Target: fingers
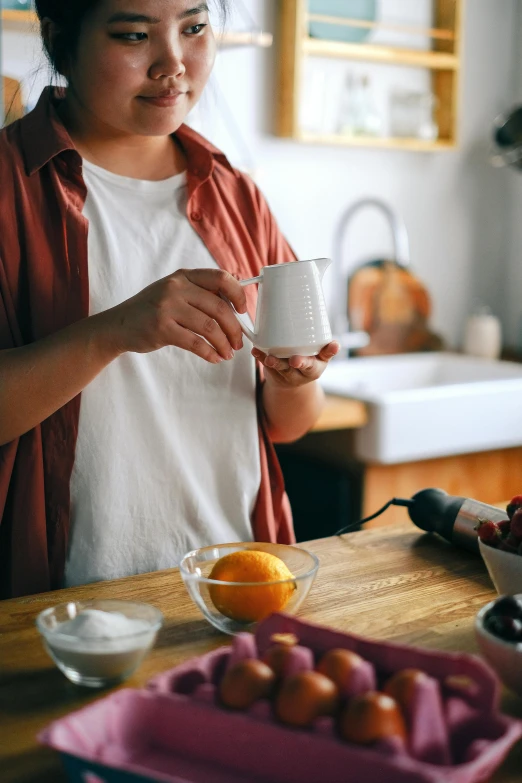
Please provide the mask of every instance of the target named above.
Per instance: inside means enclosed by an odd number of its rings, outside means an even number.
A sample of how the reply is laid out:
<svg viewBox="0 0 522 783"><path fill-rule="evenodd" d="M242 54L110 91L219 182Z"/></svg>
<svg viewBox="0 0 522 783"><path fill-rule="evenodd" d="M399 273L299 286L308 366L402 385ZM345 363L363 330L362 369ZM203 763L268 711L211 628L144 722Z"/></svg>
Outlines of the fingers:
<svg viewBox="0 0 522 783"><path fill-rule="evenodd" d="M336 355L339 351L341 347L337 341L332 341L321 350L317 357L320 361L328 361Z"/></svg>
<svg viewBox="0 0 522 783"><path fill-rule="evenodd" d="M184 270L185 275L188 280L198 287L203 288L215 294L222 294L227 297L239 313L246 313L246 298L244 289L234 277L229 273L223 270L209 269L197 269L195 270Z"/></svg>
<svg viewBox="0 0 522 783"><path fill-rule="evenodd" d="M287 359L279 359L276 357L265 353L254 347L251 352L254 357L266 367L270 369L273 369L279 372L289 371L290 367Z"/></svg>
<svg viewBox="0 0 522 783"><path fill-rule="evenodd" d="M180 310L176 320L178 325L196 335L203 337L215 350L223 359L232 359L234 355L233 347L226 334L218 320L216 312L214 317L201 309L185 304ZM216 305L221 304L228 310L234 320L236 320L230 310L230 307L221 299L216 300ZM231 339L237 349L241 348L241 340L234 336Z"/></svg>
<svg viewBox="0 0 522 783"><path fill-rule="evenodd" d="M293 356L288 359L289 366L293 369L298 370L303 376L317 378L320 374L317 357L311 357Z"/></svg>
<svg viewBox="0 0 522 783"><path fill-rule="evenodd" d="M315 357L311 357L293 356L288 359L281 359L269 354L264 353L258 349L254 348L251 352L254 357L266 367L281 373L287 373L292 370L298 370L304 374L308 373L313 374L317 364Z"/></svg>
<svg viewBox="0 0 522 783"><path fill-rule="evenodd" d="M298 371L303 375L307 377L314 378L319 377L323 369L323 363L327 362L337 354L340 349L339 343L333 341L322 349L318 356L306 357L296 355L292 356L287 359L279 359L271 355L266 354L255 348L252 351L252 355L266 367L281 372L286 372L293 369Z"/></svg>
<svg viewBox="0 0 522 783"><path fill-rule="evenodd" d="M177 324L173 324L171 328L171 344L188 351L213 364L220 364L223 360L222 356L207 342L200 336Z"/></svg>
<svg viewBox="0 0 522 783"><path fill-rule="evenodd" d="M214 292L199 283L203 283L209 283L204 274L198 273L215 272L214 279L215 285L219 283L220 274L218 270L204 270L194 270L186 272L186 278L189 283L189 288L185 294L186 302L196 309L201 311L217 323L229 341L231 349L240 350L243 345L241 326L229 303L223 299ZM244 298L243 290L230 274L224 273L226 282L230 281L239 287L242 298ZM211 330L211 324L206 324L206 330ZM208 337L206 333L202 333L204 337ZM194 279L199 279L198 284ZM197 327L196 332L200 333Z"/></svg>
<svg viewBox="0 0 522 783"><path fill-rule="evenodd" d="M232 350L240 350L243 345L243 341L241 327L237 318L229 304L223 299L201 288L193 288L195 289L187 295L187 302L192 308L201 312L206 319L210 318L223 334L226 338ZM209 323L205 323L206 330L204 334L195 329L205 337L212 327Z"/></svg>
<svg viewBox="0 0 522 783"><path fill-rule="evenodd" d="M252 355L264 365L272 379L279 384L288 387L294 387L303 385L319 379L330 359L338 353L340 346L336 341L332 342L323 348L317 356L306 357L297 355L293 355L287 359L281 359L263 352L256 348L252 348Z"/></svg>

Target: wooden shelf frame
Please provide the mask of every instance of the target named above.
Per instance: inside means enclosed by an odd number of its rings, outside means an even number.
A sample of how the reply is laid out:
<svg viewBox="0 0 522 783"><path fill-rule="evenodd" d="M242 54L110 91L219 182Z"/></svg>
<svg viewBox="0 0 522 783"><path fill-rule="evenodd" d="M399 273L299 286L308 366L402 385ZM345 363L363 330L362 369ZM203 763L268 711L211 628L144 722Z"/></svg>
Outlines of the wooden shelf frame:
<svg viewBox="0 0 522 783"><path fill-rule="evenodd" d="M455 145L453 140L440 139L432 141L414 138L375 137L351 135L315 133L300 130L296 139L302 143L324 145L338 146L369 147L385 149L398 149L422 152L451 150Z"/></svg>
<svg viewBox="0 0 522 783"><path fill-rule="evenodd" d="M38 22L37 16L34 12L14 9L4 9L2 12L2 21L5 23L14 23L26 25L33 25Z"/></svg>
<svg viewBox="0 0 522 783"><path fill-rule="evenodd" d="M431 38L433 47L428 50L396 47L382 45L324 40L310 37L308 31L309 19L324 21L337 18L308 13L308 0L280 0L278 75L279 89L276 134L303 143L396 149L427 152L453 149L458 142L458 102L460 79L460 57L462 22L464 0L435 0L434 8L435 16L433 27L423 28L380 22L366 22L359 20L338 20L341 24L356 27L392 29ZM439 130L439 139L432 141L417 139L369 137L305 132L299 125L303 66L307 57L320 57L387 65L421 68L431 72L432 89L437 99L435 117Z"/></svg>
<svg viewBox="0 0 522 783"><path fill-rule="evenodd" d="M391 23L380 21L371 21L332 16L314 13L307 13L306 16L307 21L316 21L328 24L335 24L355 28L372 30L373 29L384 29L397 32L401 32L422 37L428 37L433 39L450 40L455 40L455 31L435 28L420 28L408 25Z"/></svg>
<svg viewBox="0 0 522 783"><path fill-rule="evenodd" d="M268 48L272 46L273 42L273 38L272 34L258 31L250 31L227 31L223 33L216 33L216 38L219 48L232 48L246 46L253 46L263 48ZM38 17L34 12L14 9L6 9L2 11L2 20L6 28L15 27L17 28L22 27L37 30L38 24Z"/></svg>
<svg viewBox="0 0 522 783"><path fill-rule="evenodd" d="M364 61L424 68L432 70L456 70L459 66L459 59L453 53L400 48L367 44L361 44L322 40L306 37L303 43L303 51L306 55Z"/></svg>

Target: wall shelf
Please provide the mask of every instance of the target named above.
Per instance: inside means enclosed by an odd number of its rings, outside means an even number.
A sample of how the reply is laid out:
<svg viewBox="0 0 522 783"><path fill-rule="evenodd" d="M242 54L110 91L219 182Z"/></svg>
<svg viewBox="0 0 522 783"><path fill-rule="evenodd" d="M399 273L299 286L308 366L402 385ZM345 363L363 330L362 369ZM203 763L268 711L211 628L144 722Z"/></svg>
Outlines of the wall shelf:
<svg viewBox="0 0 522 783"><path fill-rule="evenodd" d="M398 48L366 44L361 44L327 41L306 37L303 42L303 53L311 56L341 58L345 59L424 68L432 70L456 70L459 66L459 59L454 54L442 52Z"/></svg>
<svg viewBox="0 0 522 783"><path fill-rule="evenodd" d="M465 0L434 0L432 26L423 27L380 21L359 20L308 13L308 0L279 0L279 14L278 105L276 134L301 143L411 150L427 152L451 149L456 146L458 134L458 101L460 66L460 48L463 4ZM438 128L438 139L429 142L419 138L394 138L314 132L310 132L300 126L305 65L313 58L330 58L355 63L368 63L381 66L398 66L421 69L428 73L436 104L434 119ZM309 22L317 22L348 28L363 28L370 31L385 30L410 36L421 36L430 48L403 48L375 43L355 43L309 36Z"/></svg>
<svg viewBox="0 0 522 783"><path fill-rule="evenodd" d="M37 22L37 17L34 12L12 9L2 10L2 21L7 25L10 23L22 24L27 25L32 25Z"/></svg>
<svg viewBox="0 0 522 783"><path fill-rule="evenodd" d="M300 131L295 139L303 143L321 145L363 147L370 147L384 149L398 149L423 152L440 151L455 148L455 141L441 139L434 141L428 141L416 138L373 137L365 136L353 136L337 134L323 134L304 131Z"/></svg>
<svg viewBox="0 0 522 783"><path fill-rule="evenodd" d="M271 47L273 42L273 38L272 34L255 31L225 31L227 32L217 34L216 39L220 48L232 48L246 46L251 46L263 48ZM38 20L37 16L34 12L12 9L6 9L2 11L2 19L5 29L20 29L20 27L33 30L37 30Z"/></svg>

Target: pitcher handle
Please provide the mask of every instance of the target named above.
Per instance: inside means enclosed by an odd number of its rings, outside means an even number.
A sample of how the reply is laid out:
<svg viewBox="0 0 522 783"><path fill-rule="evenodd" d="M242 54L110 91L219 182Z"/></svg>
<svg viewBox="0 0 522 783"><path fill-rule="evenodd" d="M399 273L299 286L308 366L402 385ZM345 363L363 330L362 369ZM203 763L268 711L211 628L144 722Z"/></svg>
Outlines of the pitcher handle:
<svg viewBox="0 0 522 783"><path fill-rule="evenodd" d="M255 345L256 335L243 321L228 298L222 294L219 295L223 298L230 306L240 325L242 331L249 339ZM238 281L241 286L246 286L251 284L260 283L262 282L262 276L252 278Z"/></svg>

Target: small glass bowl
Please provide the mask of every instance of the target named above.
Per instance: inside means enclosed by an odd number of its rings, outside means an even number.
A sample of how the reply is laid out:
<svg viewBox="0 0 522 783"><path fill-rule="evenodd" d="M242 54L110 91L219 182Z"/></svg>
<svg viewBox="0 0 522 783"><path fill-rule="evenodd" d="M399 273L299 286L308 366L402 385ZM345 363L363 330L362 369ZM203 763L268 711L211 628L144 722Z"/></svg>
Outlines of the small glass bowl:
<svg viewBox="0 0 522 783"><path fill-rule="evenodd" d="M158 632L163 622L163 614L151 605L123 600L91 600L63 603L42 611L36 618L36 625L43 638L45 648L58 667L72 683L94 688L112 686L128 678L138 667L154 643ZM79 638L73 635L61 633L59 629L61 624L76 617L87 609L94 609L106 612L119 613L130 619L145 621L148 627L143 630L119 636L115 639L107 640Z"/></svg>
<svg viewBox="0 0 522 783"><path fill-rule="evenodd" d="M269 587L290 584L296 585L288 603L280 610L287 614L296 614L309 593L319 566L319 560L315 555L296 546L254 542L241 542L204 547L187 553L180 563L180 573L191 597L208 621L220 631L230 634L253 630L258 622L244 622L225 616L215 606L209 591L214 585L234 587L234 591L243 590L246 596ZM209 575L217 560L232 553L246 550L263 551L282 559L294 577L279 581L258 583L246 582L227 582L210 579Z"/></svg>

